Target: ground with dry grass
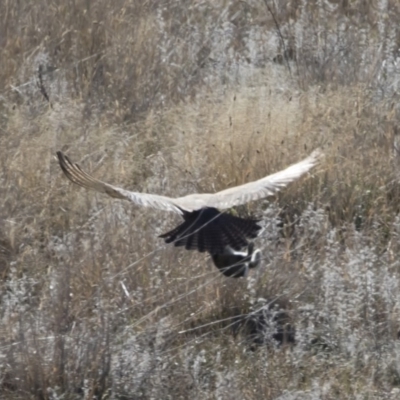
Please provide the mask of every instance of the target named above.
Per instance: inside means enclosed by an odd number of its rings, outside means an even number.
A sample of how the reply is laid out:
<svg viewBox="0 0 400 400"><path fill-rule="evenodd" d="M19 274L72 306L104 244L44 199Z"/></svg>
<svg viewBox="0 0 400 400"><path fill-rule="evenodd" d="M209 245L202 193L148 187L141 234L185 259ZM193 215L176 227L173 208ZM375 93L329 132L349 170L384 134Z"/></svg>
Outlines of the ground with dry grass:
<svg viewBox="0 0 400 400"><path fill-rule="evenodd" d="M223 0L212 2L98 0L91 2L54 0L50 2L0 2L0 261L0 397L6 399L187 399L396 399L400 394L400 238L399 196L400 192L399 87L400 10L397 1L286 1L284 6L268 0L244 2ZM158 236L179 222L174 216L141 208L76 188L65 179L54 156L61 149L97 178L135 190L178 196L194 192L214 191L265 176L303 158L319 146L327 153L320 167L273 198L231 211L259 217L266 228L255 243L263 252L262 265L245 280L222 277L206 255L166 246Z"/></svg>

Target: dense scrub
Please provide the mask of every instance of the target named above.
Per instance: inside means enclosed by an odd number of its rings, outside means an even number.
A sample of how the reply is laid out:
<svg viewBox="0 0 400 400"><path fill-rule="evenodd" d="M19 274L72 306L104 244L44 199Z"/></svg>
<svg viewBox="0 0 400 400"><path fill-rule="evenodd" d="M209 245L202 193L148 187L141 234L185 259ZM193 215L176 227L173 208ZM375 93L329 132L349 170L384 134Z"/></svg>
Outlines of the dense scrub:
<svg viewBox="0 0 400 400"><path fill-rule="evenodd" d="M398 122L400 11L397 1L286 1L284 7L273 1L112 1L0 2L0 199L0 386L3 399L133 399L137 398L300 399L396 399L400 392L400 267L398 259L400 227L399 204L400 149ZM135 190L178 196L188 193L212 191L256 179L297 162L319 146L327 153L320 167L273 198L232 211L261 218L266 228L255 243L263 251L263 265L248 278L235 280L221 276L206 255L166 246L157 236L176 224L175 216L133 206L73 186L63 177L54 155L60 148L99 179Z"/></svg>

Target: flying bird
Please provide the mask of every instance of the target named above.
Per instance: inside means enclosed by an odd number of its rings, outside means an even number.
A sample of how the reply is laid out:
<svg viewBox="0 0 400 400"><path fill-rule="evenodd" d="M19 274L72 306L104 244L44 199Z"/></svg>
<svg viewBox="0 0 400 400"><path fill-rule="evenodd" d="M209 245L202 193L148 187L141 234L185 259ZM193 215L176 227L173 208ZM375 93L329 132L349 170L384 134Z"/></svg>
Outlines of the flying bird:
<svg viewBox="0 0 400 400"><path fill-rule="evenodd" d="M248 239L254 239L261 228L257 219L241 218L221 211L275 194L289 183L299 178L316 165L322 154L317 150L307 158L281 171L258 180L234 187L215 193L191 194L186 196L175 198L152 194L129 191L96 179L81 169L79 165L73 162L59 150L57 156L62 170L68 179L79 186L109 195L114 198L127 200L141 206L173 212L182 216L184 221L174 229L160 236L165 239L165 243L172 243L176 246L183 246L189 250L207 251L213 256L220 256L219 263L224 263L223 258L229 259L236 252L249 245ZM245 256L237 256L245 258L250 256L252 260L252 247ZM219 269L217 257L213 261ZM248 261L244 262L249 266L254 264L254 259L252 264Z"/></svg>

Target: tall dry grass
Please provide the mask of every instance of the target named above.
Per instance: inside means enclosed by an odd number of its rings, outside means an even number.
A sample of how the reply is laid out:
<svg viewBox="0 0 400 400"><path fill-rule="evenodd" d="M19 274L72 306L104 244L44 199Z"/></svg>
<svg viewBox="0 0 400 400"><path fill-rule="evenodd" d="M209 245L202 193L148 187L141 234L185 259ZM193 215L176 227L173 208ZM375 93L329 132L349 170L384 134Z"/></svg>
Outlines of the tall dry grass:
<svg viewBox="0 0 400 400"><path fill-rule="evenodd" d="M399 159L398 134L398 6L396 1L355 2L314 1L286 2L284 7L272 2L185 2L85 1L25 3L7 1L0 3L0 85L0 184L2 188L0 208L0 386L4 399L152 398L291 399L395 399L399 392L399 328L398 199ZM247 205L232 212L260 216L266 229L255 242L263 251L263 264L247 279L226 279L215 269L208 256L167 246L157 237L177 222L173 216L140 208L75 188L64 178L53 155L60 148L98 178L130 189L178 196L193 192L213 191L265 176L305 157L316 147L322 147L327 155L319 168L272 199Z"/></svg>

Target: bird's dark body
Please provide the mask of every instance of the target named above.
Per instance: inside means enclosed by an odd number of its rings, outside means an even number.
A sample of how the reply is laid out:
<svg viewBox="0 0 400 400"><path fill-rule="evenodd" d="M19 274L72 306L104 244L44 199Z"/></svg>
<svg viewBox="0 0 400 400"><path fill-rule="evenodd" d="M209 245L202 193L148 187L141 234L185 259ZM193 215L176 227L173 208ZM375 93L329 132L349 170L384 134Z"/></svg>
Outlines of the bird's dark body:
<svg viewBox="0 0 400 400"><path fill-rule="evenodd" d="M256 237L261 227L257 224L258 220L241 218L226 213L222 213L215 208L207 207L191 212L183 211L184 222L172 230L160 236L165 239L165 243L174 243L175 246L183 246L188 250L197 250L201 252L207 251L212 255L223 254L226 246L230 246L233 250L239 250L248 245L247 239L251 239Z"/></svg>
<svg viewBox="0 0 400 400"><path fill-rule="evenodd" d="M247 252L241 252L235 251L229 247L225 248L224 254L215 254L211 256L215 266L221 271L225 276L234 278L245 277L248 275L250 269L256 268L260 264L261 258L261 254L260 250L254 250L254 243L250 242L247 247Z"/></svg>
<svg viewBox="0 0 400 400"><path fill-rule="evenodd" d="M240 277L244 277L247 275L249 266L248 265L249 262L251 258L251 255L247 257L242 259L241 262L234 262L232 265L224 267L219 267L219 264L218 259L222 256L218 254L214 254L216 255L212 255L212 258L214 263L217 267L221 273L228 277L238 278Z"/></svg>

